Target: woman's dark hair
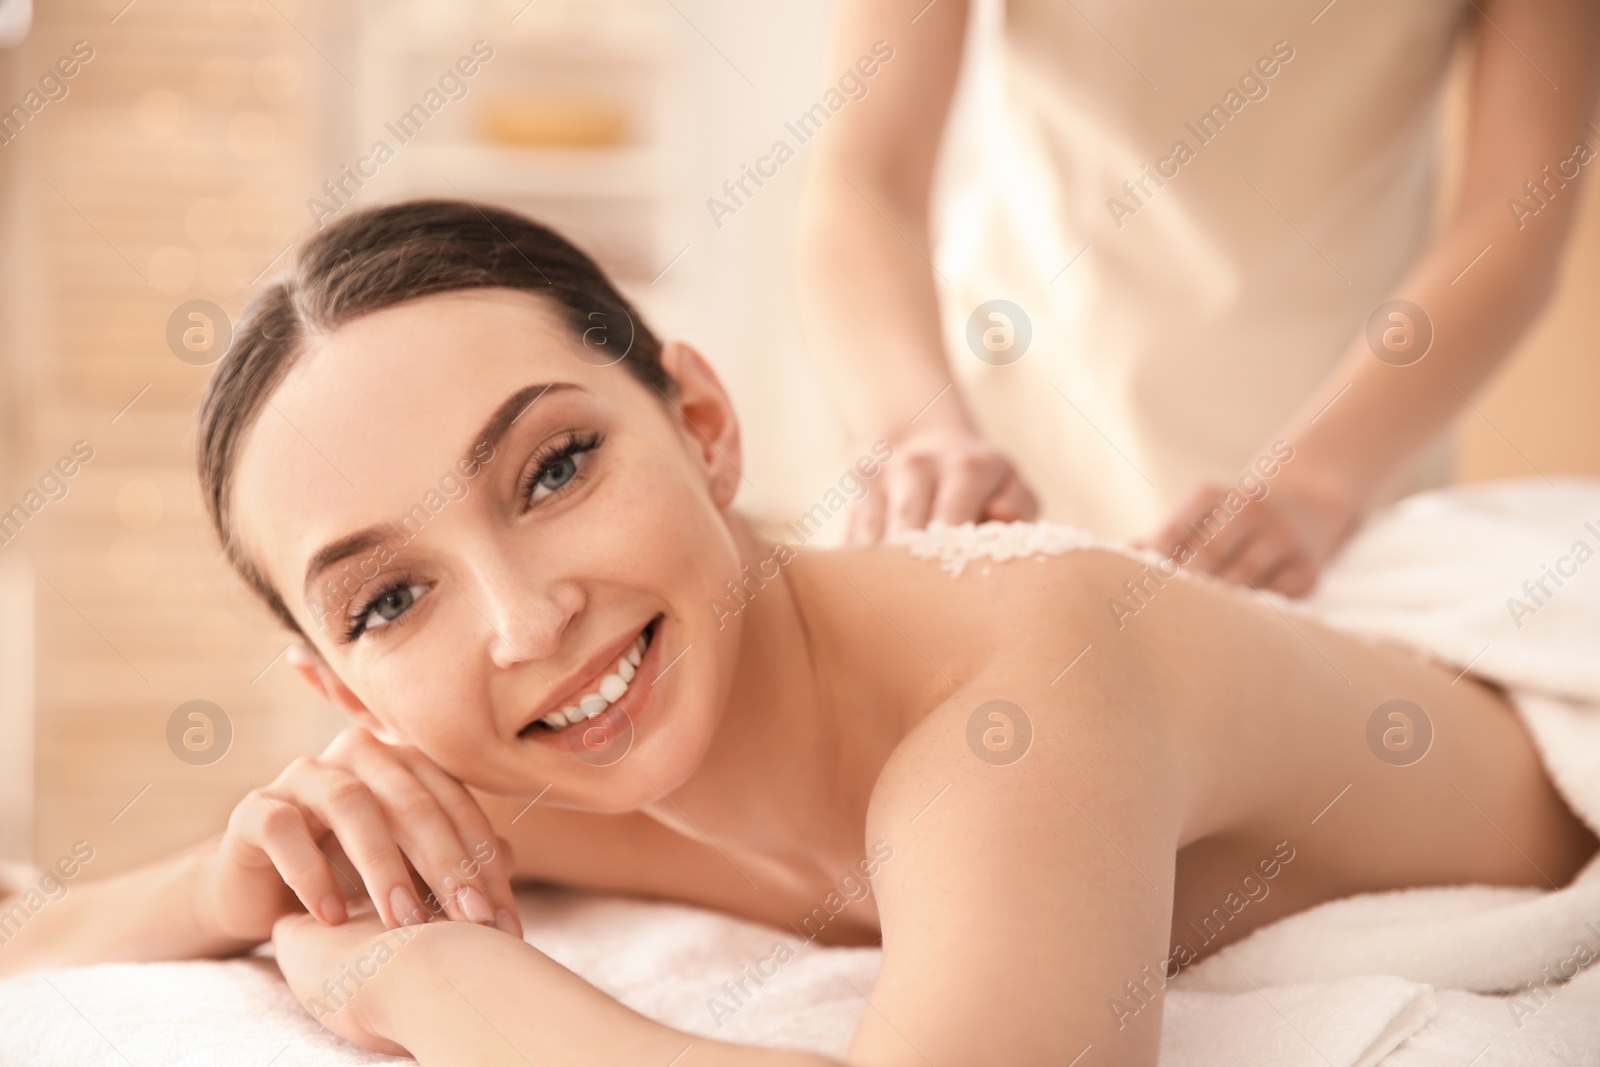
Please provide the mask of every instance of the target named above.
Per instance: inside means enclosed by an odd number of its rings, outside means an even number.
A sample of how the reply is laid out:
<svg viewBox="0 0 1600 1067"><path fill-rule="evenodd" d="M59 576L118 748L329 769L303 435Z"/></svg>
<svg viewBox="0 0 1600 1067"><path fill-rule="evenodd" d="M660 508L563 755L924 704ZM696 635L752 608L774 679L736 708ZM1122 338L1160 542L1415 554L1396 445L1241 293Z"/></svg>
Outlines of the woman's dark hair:
<svg viewBox="0 0 1600 1067"><path fill-rule="evenodd" d="M607 364L617 361L638 380L670 397L674 386L660 364L661 343L592 259L556 232L511 211L454 200L417 200L355 212L321 231L300 249L289 272L253 297L235 328L227 352L208 384L199 415L197 454L201 489L214 526L230 562L279 619L294 631L300 630L282 597L243 551L233 533L229 506L232 475L249 428L303 350L307 336L329 333L358 316L436 294L484 288L523 290L551 301L566 323L577 354L592 350ZM620 347L627 353L618 360L613 354Z"/></svg>

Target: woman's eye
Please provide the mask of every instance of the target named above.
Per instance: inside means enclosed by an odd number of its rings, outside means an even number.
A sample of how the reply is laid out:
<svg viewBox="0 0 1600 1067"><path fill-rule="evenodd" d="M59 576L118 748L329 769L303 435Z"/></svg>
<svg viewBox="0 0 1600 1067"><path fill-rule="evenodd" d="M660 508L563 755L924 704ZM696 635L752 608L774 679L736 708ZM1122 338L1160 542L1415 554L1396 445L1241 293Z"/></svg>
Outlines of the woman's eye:
<svg viewBox="0 0 1600 1067"><path fill-rule="evenodd" d="M587 453L571 453L557 458L544 467L536 478L529 498L531 503L560 490L576 476Z"/></svg>
<svg viewBox="0 0 1600 1067"><path fill-rule="evenodd" d="M373 602L363 620L363 629L368 630L387 625L412 607L427 589L422 585L411 585L392 589Z"/></svg>

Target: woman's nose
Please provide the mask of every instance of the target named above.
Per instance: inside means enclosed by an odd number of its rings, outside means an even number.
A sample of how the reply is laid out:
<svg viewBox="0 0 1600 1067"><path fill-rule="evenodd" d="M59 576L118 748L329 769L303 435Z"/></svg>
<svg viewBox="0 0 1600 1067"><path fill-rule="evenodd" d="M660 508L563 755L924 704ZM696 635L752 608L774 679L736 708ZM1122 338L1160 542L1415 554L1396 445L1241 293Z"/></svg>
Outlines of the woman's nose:
<svg viewBox="0 0 1600 1067"><path fill-rule="evenodd" d="M529 580L528 576L501 571L495 576L483 575L479 613L491 628L490 655L492 663L500 669L509 669L524 663L538 663L556 654L570 625L582 610L584 599L580 587L569 581Z"/></svg>

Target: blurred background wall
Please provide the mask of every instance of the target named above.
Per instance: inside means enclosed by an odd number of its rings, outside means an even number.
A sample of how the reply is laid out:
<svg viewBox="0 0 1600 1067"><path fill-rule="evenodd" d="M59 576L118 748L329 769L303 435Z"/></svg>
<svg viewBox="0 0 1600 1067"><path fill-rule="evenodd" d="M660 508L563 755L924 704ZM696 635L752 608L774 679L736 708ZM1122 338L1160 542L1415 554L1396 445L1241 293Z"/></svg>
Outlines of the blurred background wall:
<svg viewBox="0 0 1600 1067"><path fill-rule="evenodd" d="M743 508L785 520L813 501L853 455L806 361L792 301L791 232L805 150L735 213L716 220L705 205L818 97L825 0L759 6L732 0L428 0L393 4L267 0L61 0L37 11L25 42L0 54L0 107L11 108L64 60L76 70L0 151L0 510L38 490L45 503L0 550L0 857L49 861L81 838L93 844L100 875L219 830L233 802L299 754L317 750L340 725L285 669L283 636L226 570L205 521L192 469L194 411L231 315L322 217L394 197L430 193L509 203L556 224L601 258L661 331L696 342L729 381L747 428ZM1459 422L1459 477L1466 479L1600 471L1600 367L1594 338L1600 321L1600 212L1588 197L1557 300L1516 358ZM441 78L466 56L475 72L441 88Z"/></svg>

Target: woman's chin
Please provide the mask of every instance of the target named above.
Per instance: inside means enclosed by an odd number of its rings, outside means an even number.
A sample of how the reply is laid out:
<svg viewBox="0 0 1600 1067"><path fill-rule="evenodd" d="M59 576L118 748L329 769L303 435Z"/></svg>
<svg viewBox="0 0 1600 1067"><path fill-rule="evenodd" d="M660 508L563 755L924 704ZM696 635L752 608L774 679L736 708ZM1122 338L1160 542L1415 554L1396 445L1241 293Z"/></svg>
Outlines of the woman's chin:
<svg viewBox="0 0 1600 1067"><path fill-rule="evenodd" d="M697 730L682 730L683 737L638 736L629 750L613 762L593 765L574 757L571 764L557 771L544 764L542 768L554 778L548 798L563 806L600 814L622 814L637 811L670 795L691 779L701 763L708 745L699 741Z"/></svg>
<svg viewBox="0 0 1600 1067"><path fill-rule="evenodd" d="M597 813L618 814L638 810L677 790L694 776L711 746L717 719L706 710L718 706L714 687L694 669L703 664L676 663L677 648L664 648L658 652L654 641L642 661L639 674L657 680L639 689L637 699L628 699L585 722L572 725L557 735L524 741L524 758L533 778L539 779L535 792L550 784L549 798L562 805Z"/></svg>

